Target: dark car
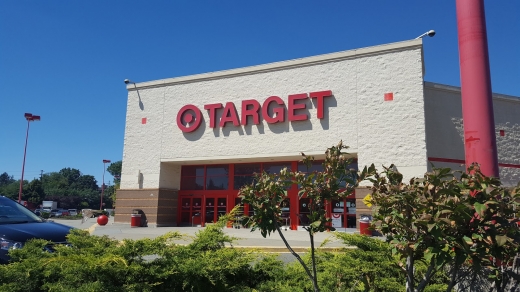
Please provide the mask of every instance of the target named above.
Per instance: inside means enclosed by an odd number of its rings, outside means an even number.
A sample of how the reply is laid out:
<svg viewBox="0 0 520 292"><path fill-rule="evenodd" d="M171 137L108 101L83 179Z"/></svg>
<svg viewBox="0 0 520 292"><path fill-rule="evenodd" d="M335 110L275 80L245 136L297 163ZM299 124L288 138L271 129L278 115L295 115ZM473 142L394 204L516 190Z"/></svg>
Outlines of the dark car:
<svg viewBox="0 0 520 292"><path fill-rule="evenodd" d="M63 215L61 210L59 209L52 209L50 213L50 217L61 217Z"/></svg>
<svg viewBox="0 0 520 292"><path fill-rule="evenodd" d="M31 239L44 239L56 244L66 243L66 237L73 227L68 226L49 221L39 217L27 208L8 198L0 196L0 263L5 265L9 260L8 251L11 249L22 248L25 243Z"/></svg>

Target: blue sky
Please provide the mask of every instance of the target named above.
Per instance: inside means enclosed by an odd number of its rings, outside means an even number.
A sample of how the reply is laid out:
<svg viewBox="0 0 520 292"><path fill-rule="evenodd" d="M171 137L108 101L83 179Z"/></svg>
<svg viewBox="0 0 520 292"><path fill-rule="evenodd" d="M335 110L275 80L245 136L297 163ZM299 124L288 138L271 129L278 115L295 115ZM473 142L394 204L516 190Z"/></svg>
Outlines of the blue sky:
<svg viewBox="0 0 520 292"><path fill-rule="evenodd" d="M455 0L343 1L194 1L159 1L113 0L72 1L2 0L0 6L0 173L6 172L19 180L21 173L27 123L23 116L26 111L41 116L42 121L31 123L25 169L25 179L31 180L44 172L58 171L65 167L77 168L84 174L94 175L100 185L103 173L103 159L122 160L127 94L124 78L140 82L255 65L412 39L431 29L437 32L436 37L424 39L424 51L427 81L459 86L459 67ZM520 16L520 0L503 0L499 1L485 1L493 92L520 96ZM106 173L105 183L113 178Z"/></svg>

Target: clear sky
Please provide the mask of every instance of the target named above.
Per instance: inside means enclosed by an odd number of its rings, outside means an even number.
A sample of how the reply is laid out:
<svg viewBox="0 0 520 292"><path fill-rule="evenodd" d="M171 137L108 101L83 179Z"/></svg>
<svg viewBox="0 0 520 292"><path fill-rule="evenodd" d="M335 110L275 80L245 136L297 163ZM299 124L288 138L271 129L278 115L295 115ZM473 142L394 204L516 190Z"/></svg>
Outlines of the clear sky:
<svg viewBox="0 0 520 292"><path fill-rule="evenodd" d="M434 38L424 38L424 52L427 81L459 86L459 67L455 0L377 0L305 1L301 0L221 1L172 0L140 1L134 0L80 1L1 0L0 8L0 173L6 172L19 180L21 173L27 124L24 112L41 115L41 121L30 124L24 179L32 180L40 175L40 171L51 172L67 167L79 169L82 173L95 176L100 186L103 173L103 159L122 160L127 94L124 79L142 82L274 62L412 39L431 29L437 32ZM520 96L520 0L485 0L493 92ZM107 172L105 182L113 181Z"/></svg>

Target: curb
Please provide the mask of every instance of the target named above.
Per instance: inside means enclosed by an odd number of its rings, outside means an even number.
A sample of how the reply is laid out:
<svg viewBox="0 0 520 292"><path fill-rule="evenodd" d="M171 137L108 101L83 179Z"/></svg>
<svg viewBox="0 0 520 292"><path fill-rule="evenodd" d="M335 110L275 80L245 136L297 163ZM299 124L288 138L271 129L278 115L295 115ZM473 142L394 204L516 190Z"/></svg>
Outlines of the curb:
<svg viewBox="0 0 520 292"><path fill-rule="evenodd" d="M84 230L88 231L91 236L95 230L96 227L99 226L96 222L95 224L94 224L88 228L84 229Z"/></svg>
<svg viewBox="0 0 520 292"><path fill-rule="evenodd" d="M256 252L279 253L291 253L287 247L273 247L251 246L226 246L226 248L230 248L241 249L247 251ZM342 247L319 247L315 249L316 251L333 252L339 252L346 249L358 249L354 246L344 246ZM310 247L291 247L294 252L299 253L304 253L310 251Z"/></svg>

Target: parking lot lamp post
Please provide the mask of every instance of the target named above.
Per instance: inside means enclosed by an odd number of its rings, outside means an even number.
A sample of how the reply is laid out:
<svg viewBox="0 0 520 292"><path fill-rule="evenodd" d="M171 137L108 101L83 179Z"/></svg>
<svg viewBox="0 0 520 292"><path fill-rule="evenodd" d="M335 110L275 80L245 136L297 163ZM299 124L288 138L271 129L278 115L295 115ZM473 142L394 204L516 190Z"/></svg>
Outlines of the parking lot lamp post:
<svg viewBox="0 0 520 292"><path fill-rule="evenodd" d="M103 162L104 167L102 179L102 188L100 204L100 209L98 210L103 210L103 203L104 187L104 177L106 168L105 165L106 163L110 163L112 161L104 159Z"/></svg>
<svg viewBox="0 0 520 292"><path fill-rule="evenodd" d="M25 113L24 116L28 123L27 124L26 137L24 151L24 155L23 160L21 177L20 181L19 194L18 203L21 203L21 201L23 186L24 171L26 156L26 152L28 139L29 127L31 121L40 121L40 116L34 115L30 113Z"/></svg>

